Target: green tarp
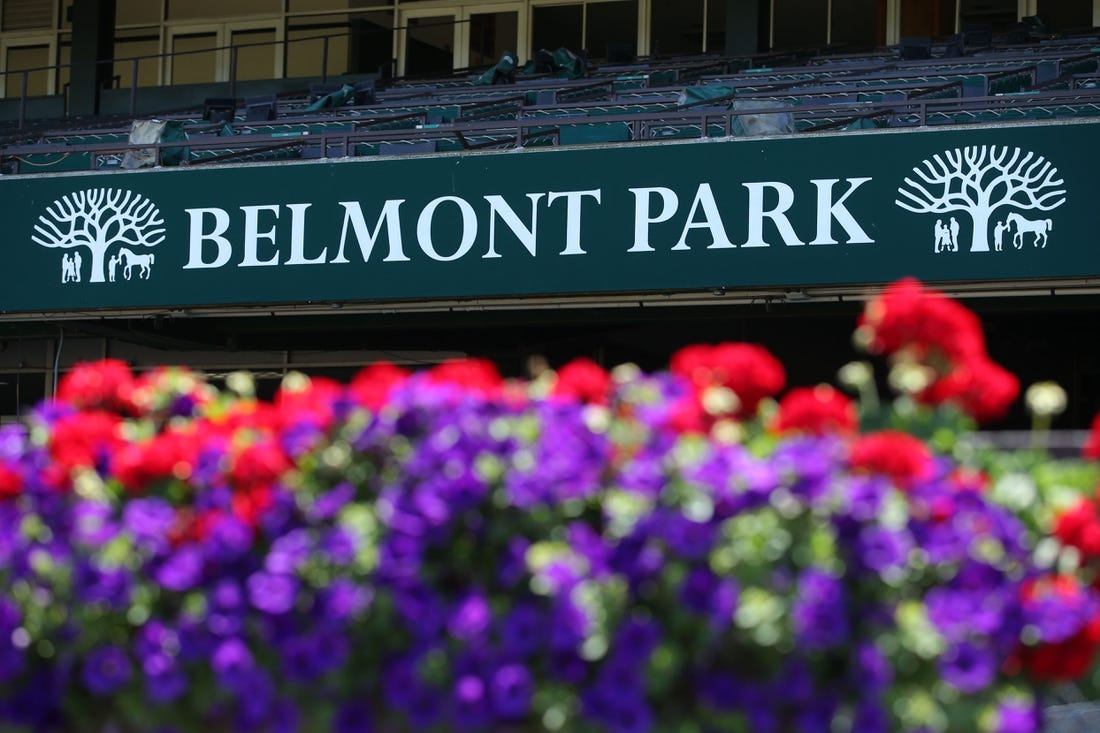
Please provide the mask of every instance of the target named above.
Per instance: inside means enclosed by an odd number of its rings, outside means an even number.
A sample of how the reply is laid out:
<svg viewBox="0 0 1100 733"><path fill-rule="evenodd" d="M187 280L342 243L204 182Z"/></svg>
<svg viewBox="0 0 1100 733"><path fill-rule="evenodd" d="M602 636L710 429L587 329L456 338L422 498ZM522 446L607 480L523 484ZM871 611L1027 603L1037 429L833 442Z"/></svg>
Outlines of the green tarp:
<svg viewBox="0 0 1100 733"><path fill-rule="evenodd" d="M318 111L335 108L346 104L351 98L355 88L349 84L344 84L340 89L333 92L322 97L305 109L308 111Z"/></svg>
<svg viewBox="0 0 1100 733"><path fill-rule="evenodd" d="M518 59L514 53L507 51L502 56L500 61L481 75L475 82L475 85L493 85L511 83L515 83Z"/></svg>

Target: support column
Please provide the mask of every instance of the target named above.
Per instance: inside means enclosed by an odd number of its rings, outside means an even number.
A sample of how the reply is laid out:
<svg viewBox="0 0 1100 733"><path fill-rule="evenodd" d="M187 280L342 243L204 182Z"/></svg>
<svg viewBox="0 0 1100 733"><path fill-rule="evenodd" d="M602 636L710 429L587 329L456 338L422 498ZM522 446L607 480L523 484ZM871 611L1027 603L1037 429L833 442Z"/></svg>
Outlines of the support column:
<svg viewBox="0 0 1100 733"><path fill-rule="evenodd" d="M708 0L712 2L725 2L726 47L724 52L728 55L740 55L755 54L759 52L759 25L761 14L769 12L771 0Z"/></svg>
<svg viewBox="0 0 1100 733"><path fill-rule="evenodd" d="M99 112L100 90L111 85L113 74L114 36L116 0L74 0L71 10L71 17L73 33L71 58L73 65L71 70L68 111L74 115L93 115Z"/></svg>

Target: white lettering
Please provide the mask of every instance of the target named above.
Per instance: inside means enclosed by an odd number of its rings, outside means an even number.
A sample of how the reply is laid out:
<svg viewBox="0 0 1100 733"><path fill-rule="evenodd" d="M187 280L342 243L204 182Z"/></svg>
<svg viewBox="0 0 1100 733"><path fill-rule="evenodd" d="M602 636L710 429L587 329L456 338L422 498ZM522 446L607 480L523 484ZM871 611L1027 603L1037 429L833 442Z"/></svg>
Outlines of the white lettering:
<svg viewBox="0 0 1100 733"><path fill-rule="evenodd" d="M561 192L549 192L547 200L549 206L559 198L565 198L567 202L566 229L566 247L558 254L563 255L582 255L587 253L581 247L580 239L582 203L585 196L593 197L597 204L601 204L601 189L593 190Z"/></svg>
<svg viewBox="0 0 1100 733"><path fill-rule="evenodd" d="M290 257L285 261L286 265L320 264L324 262L327 252L327 247L323 248L318 256L311 259L307 259L304 252L305 246L304 238L305 224L305 212L312 204L287 204L286 206L291 212L291 228Z"/></svg>
<svg viewBox="0 0 1100 733"><path fill-rule="evenodd" d="M651 224L666 222L673 216L678 207L678 198L675 192L668 188L662 187L651 188L629 188L635 197L635 228L634 243L628 252L651 252L655 249L649 244L649 228ZM654 218L650 216L651 199L653 194L659 195L662 201L661 210Z"/></svg>
<svg viewBox="0 0 1100 733"><path fill-rule="evenodd" d="M344 250L350 221L364 261L369 261L376 240L385 223L389 244L389 251L383 261L410 261L403 252L400 226L399 209L404 200L386 200L373 232L367 227L360 204L356 202L339 202L344 208L345 214L338 251L332 263L349 263L344 254Z"/></svg>
<svg viewBox="0 0 1100 733"><path fill-rule="evenodd" d="M417 239L422 250L432 259L443 262L456 260L468 253L472 246L476 237L478 224L476 214L470 204L463 199L452 196L444 196L435 199L428 203L422 211L417 221ZM448 256L442 256L436 251L432 237L432 221L436 210L443 202L451 202L458 206L462 216L462 232L458 247L454 253Z"/></svg>
<svg viewBox="0 0 1100 733"><path fill-rule="evenodd" d="M262 206L244 206L240 207L244 214L244 237L243 246L244 252L242 260L238 265L238 267L279 265L279 254L277 250L272 257L266 260L258 260L258 243L260 239L267 239L274 245L276 229L274 223L271 229L264 232L258 231L260 211L272 212L277 220L279 213L279 205L264 205Z"/></svg>
<svg viewBox="0 0 1100 733"><path fill-rule="evenodd" d="M791 246L806 244L799 240L785 214L794 203L794 193L789 185L779 182L755 182L741 184L749 189L748 224L748 238L743 247L765 247L771 245L763 239L763 217L770 218L778 230L785 244ZM764 210L764 187L773 188L778 195L778 202L772 210Z"/></svg>
<svg viewBox="0 0 1100 733"><path fill-rule="evenodd" d="M680 238L672 250L689 250L686 240L690 230L700 228L710 230L712 242L707 249L726 248L732 248L736 246L729 240L709 183L702 183L699 187ZM695 222L696 211L701 207L705 218L700 222Z"/></svg>
<svg viewBox="0 0 1100 733"><path fill-rule="evenodd" d="M836 201L832 202L832 187L841 179L815 179L811 181L817 188L818 195L817 208L817 236L809 245L836 244L836 240L832 238L832 220L836 219L848 236L848 243L874 243L859 225L844 204L850 195L861 185L872 179L869 177L844 179L850 184L848 190Z"/></svg>
<svg viewBox="0 0 1100 733"><path fill-rule="evenodd" d="M526 194L531 202L531 223L530 228L526 227L508 203L500 195L485 195L485 200L490 204L489 221L489 243L488 250L482 258L498 258L502 256L495 251L495 224L497 215L503 221L532 256L536 256L537 205L539 201L545 194L541 193Z"/></svg>
<svg viewBox="0 0 1100 733"><path fill-rule="evenodd" d="M230 217L226 210L218 208L200 208L198 209L185 209L190 218L189 259L182 269L219 268L225 265L230 259L232 252L231 244L223 235L229 227ZM212 262L205 261L203 257L203 244L206 240L213 242L217 248L217 254ZM204 233L203 221L208 213L214 217L214 231Z"/></svg>

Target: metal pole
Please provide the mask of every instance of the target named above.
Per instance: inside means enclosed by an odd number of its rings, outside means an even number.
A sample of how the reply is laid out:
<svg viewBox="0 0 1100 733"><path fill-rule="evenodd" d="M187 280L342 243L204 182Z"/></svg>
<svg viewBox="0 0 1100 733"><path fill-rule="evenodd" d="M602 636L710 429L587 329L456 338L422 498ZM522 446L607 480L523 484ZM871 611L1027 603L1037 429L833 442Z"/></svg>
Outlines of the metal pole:
<svg viewBox="0 0 1100 733"><path fill-rule="evenodd" d="M23 129L25 122L29 71L22 71L21 91L19 109L19 114L18 129Z"/></svg>
<svg viewBox="0 0 1100 733"><path fill-rule="evenodd" d="M132 62L132 76L130 94L130 108L129 113L131 117L136 116L136 105L137 87L139 63L139 59L135 57Z"/></svg>
<svg viewBox="0 0 1100 733"><path fill-rule="evenodd" d="M235 93L238 56L238 47L234 45L231 48L230 71L229 90L229 96L235 98L236 94Z"/></svg>

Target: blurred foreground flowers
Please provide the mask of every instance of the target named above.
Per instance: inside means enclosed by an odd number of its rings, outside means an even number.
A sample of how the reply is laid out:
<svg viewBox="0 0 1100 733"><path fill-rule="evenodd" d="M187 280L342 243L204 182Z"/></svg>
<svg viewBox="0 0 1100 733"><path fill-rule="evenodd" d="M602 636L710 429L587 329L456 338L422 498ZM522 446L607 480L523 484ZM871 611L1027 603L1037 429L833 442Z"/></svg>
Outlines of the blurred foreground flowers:
<svg viewBox="0 0 1100 733"><path fill-rule="evenodd" d="M867 306L856 342L887 361L898 398L880 407L869 364L851 363L840 375L859 401L826 384L784 390L784 367L760 345L695 345L673 354L669 372L649 375L627 364L610 371L583 359L529 382L506 381L484 360L450 362L414 375L387 364L366 367L349 386L292 373L271 403L254 399L247 375L233 375L222 392L187 370L162 368L139 376L113 360L78 366L26 425L0 428L0 729L55 731L694 731L811 732L948 731L1015 733L1038 730L1044 686L1092 677L1100 634L1100 507L1093 493L1099 475L1092 461L1055 463L1040 452L998 455L965 440L973 421L1002 416L1020 392L1017 380L988 358L977 319L961 306L913 281L900 281ZM1048 420L1059 395L1047 385L1033 396Z"/></svg>

